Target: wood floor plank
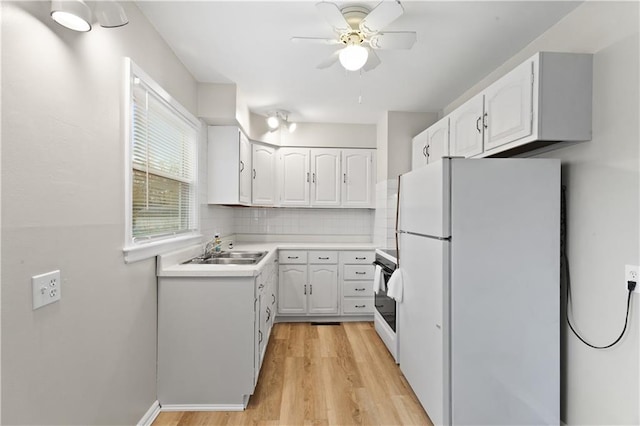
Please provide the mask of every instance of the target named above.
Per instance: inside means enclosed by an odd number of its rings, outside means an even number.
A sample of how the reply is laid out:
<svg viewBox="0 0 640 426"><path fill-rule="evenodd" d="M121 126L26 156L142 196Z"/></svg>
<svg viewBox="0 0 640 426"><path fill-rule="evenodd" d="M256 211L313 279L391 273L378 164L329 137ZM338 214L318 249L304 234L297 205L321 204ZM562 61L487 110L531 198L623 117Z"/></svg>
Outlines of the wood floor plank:
<svg viewBox="0 0 640 426"><path fill-rule="evenodd" d="M431 425L430 421L398 367L375 331L373 323L363 322L335 325L314 325L307 323L279 323L275 325L267 349L257 386L245 411L237 412L161 412L153 426L240 425L279 426L415 425Z"/></svg>

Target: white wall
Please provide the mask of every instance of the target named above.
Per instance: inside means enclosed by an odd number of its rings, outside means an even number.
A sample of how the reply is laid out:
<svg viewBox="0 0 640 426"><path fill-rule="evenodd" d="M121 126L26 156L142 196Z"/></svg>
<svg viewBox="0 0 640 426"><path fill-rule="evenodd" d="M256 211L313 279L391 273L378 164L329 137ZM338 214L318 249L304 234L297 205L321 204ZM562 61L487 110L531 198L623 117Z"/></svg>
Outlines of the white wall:
<svg viewBox="0 0 640 426"><path fill-rule="evenodd" d="M299 123L296 130L293 134L285 130L280 132L280 144L284 146L327 147L376 148L376 126L367 124L320 123L304 123Z"/></svg>
<svg viewBox="0 0 640 426"><path fill-rule="evenodd" d="M570 265L574 323L579 332L589 341L597 345L604 345L614 340L621 331L624 320L626 293L624 278L624 264L640 264L639 232L640 145L639 118L639 4L635 2L586 2L445 109L446 114L538 50L594 53L593 110L593 137L591 141L546 153L540 156L562 159L563 180L568 192L568 254ZM634 295L629 326L626 337L614 348L601 351L588 348L577 340L565 326L563 330L562 391L562 418L568 425L601 424L639 424L639 317L637 311L640 307L638 295Z"/></svg>
<svg viewBox="0 0 640 426"><path fill-rule="evenodd" d="M410 171L411 167L411 150L413 137L421 132L437 121L438 116L437 113L394 111L388 111L388 151L394 153L388 157L387 170L387 179L396 180L399 175Z"/></svg>
<svg viewBox="0 0 640 426"><path fill-rule="evenodd" d="M2 2L2 166L2 258L2 424L137 424L156 398L156 292L155 259L125 265L123 258L124 228L124 143L122 139L121 112L123 86L123 57L129 56L193 114L197 110L196 82L132 2L122 2L131 23L123 28L104 29L96 25L90 33L77 33L63 28L49 18L51 2ZM62 301L34 311L31 306L31 276L60 268Z"/></svg>

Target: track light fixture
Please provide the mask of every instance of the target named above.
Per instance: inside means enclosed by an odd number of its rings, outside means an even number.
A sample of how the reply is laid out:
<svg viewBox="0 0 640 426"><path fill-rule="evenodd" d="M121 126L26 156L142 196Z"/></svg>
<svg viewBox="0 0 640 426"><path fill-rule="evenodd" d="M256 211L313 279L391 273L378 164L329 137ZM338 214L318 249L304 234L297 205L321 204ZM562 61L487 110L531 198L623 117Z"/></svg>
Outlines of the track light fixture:
<svg viewBox="0 0 640 426"><path fill-rule="evenodd" d="M75 31L86 32L91 30L91 26L93 14L86 2L82 0L52 0L51 5L51 16L54 21L65 27ZM102 27L109 28L122 26L128 24L128 19L122 6L117 1L101 1L95 3L95 10L93 11L98 22Z"/></svg>
<svg viewBox="0 0 640 426"><path fill-rule="evenodd" d="M278 129L281 125L287 129L289 133L293 133L296 129L298 125L294 122L288 122L288 111L276 111L268 115L266 121L270 131L274 131Z"/></svg>

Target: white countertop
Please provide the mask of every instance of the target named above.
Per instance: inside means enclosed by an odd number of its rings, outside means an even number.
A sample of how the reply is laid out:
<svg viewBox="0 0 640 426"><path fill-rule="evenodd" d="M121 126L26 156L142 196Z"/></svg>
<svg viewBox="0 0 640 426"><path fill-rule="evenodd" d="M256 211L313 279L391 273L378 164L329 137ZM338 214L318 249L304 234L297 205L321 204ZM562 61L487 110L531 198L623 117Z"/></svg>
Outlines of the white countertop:
<svg viewBox="0 0 640 426"><path fill-rule="evenodd" d="M372 243L364 243L324 242L320 243L312 242L242 242L235 245L232 250L267 251L267 255L256 265L226 265L204 264L181 264L186 261L202 254L203 250L203 245L196 245L170 253L158 256L157 269L157 277L182 277L186 276L205 277L248 277L258 275L263 267L277 256L277 251L282 249L289 250L373 250L377 247Z"/></svg>

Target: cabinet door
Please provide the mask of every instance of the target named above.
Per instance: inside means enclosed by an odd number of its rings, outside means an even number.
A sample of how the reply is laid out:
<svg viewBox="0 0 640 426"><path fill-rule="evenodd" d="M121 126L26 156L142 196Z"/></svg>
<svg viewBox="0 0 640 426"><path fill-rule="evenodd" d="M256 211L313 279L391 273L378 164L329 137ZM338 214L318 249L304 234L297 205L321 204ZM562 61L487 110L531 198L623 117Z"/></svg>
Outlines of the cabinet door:
<svg viewBox="0 0 640 426"><path fill-rule="evenodd" d="M481 94L471 99L454 111L449 115L450 123L450 156L456 156L469 157L483 153L483 95Z"/></svg>
<svg viewBox="0 0 640 426"><path fill-rule="evenodd" d="M306 265L281 265L279 271L278 294L278 312L282 314L306 314L307 310L307 274L308 270Z"/></svg>
<svg viewBox="0 0 640 426"><path fill-rule="evenodd" d="M428 129L419 134L414 137L412 143L412 171L427 164L427 156L428 134Z"/></svg>
<svg viewBox="0 0 640 426"><path fill-rule="evenodd" d="M309 304L309 308L308 312L311 314L338 314L338 292L337 265L309 265L309 290L308 294Z"/></svg>
<svg viewBox="0 0 640 426"><path fill-rule="evenodd" d="M309 149L287 148L282 148L279 150L280 156L281 171L280 194L280 204L284 206L308 206L310 198L309 190L310 184L309 155Z"/></svg>
<svg viewBox="0 0 640 426"><path fill-rule="evenodd" d="M526 61L485 90L485 142L484 147L485 151L530 135L532 131L533 61Z"/></svg>
<svg viewBox="0 0 640 426"><path fill-rule="evenodd" d="M252 157L253 175L252 192L253 204L266 205L274 205L275 181L275 149L267 146L257 144L253 144L253 153Z"/></svg>
<svg viewBox="0 0 640 426"><path fill-rule="evenodd" d="M449 156L449 118L445 117L433 125L428 130L428 137L427 154L426 158L428 163L432 163L437 161L441 161L442 157Z"/></svg>
<svg viewBox="0 0 640 426"><path fill-rule="evenodd" d="M311 149L311 204L315 206L339 206L341 201L340 196L340 171L341 151L334 149Z"/></svg>
<svg viewBox="0 0 640 426"><path fill-rule="evenodd" d="M342 207L373 207L373 185L374 155L372 150L342 150Z"/></svg>
<svg viewBox="0 0 640 426"><path fill-rule="evenodd" d="M239 198L240 203L251 204L251 173L252 169L251 158L251 144L245 135L241 132L239 132L240 171Z"/></svg>

